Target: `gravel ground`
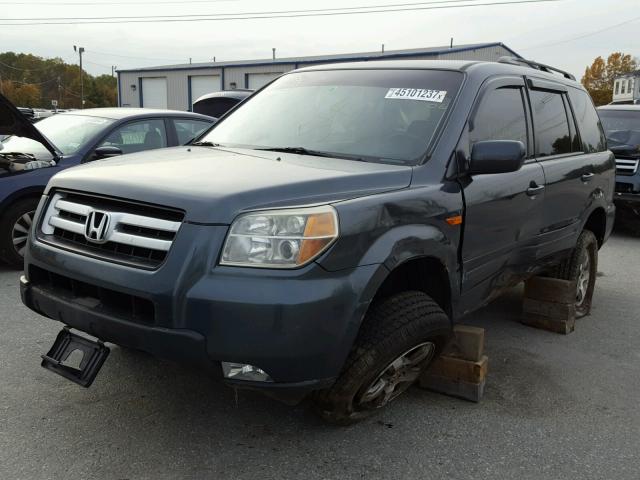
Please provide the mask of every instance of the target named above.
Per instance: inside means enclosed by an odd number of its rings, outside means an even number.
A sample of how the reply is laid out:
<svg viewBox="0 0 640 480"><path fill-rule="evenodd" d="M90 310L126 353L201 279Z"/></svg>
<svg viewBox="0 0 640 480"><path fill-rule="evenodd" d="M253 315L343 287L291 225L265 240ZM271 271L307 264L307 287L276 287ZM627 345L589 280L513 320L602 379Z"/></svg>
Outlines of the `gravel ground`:
<svg viewBox="0 0 640 480"><path fill-rule="evenodd" d="M378 416L346 429L324 425L303 405L291 408L253 393L235 392L195 371L114 347L95 384L87 391L39 367L39 356L47 351L61 325L29 312L18 299L18 272L0 268L0 479L222 479L345 478L556 479L640 479L640 362L638 312L640 305L640 286L636 273L640 238L617 232L601 252L593 314L578 322L575 334L564 336L528 328L518 323L520 289L515 289L493 304L470 317L465 322L485 327L490 365L486 394L481 404L473 404L414 388Z"/></svg>

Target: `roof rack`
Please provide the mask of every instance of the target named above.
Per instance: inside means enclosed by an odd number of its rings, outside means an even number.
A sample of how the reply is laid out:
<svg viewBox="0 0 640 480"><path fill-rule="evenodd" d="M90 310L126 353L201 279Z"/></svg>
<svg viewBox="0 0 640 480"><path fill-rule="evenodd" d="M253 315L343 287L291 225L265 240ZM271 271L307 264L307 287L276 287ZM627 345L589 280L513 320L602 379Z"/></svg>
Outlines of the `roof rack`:
<svg viewBox="0 0 640 480"><path fill-rule="evenodd" d="M527 66L531 68L550 73L556 72L561 74L565 78L576 81L575 76L567 72L554 67L533 61L521 58L510 56L504 56L499 58L498 62L501 63L514 65Z"/></svg>

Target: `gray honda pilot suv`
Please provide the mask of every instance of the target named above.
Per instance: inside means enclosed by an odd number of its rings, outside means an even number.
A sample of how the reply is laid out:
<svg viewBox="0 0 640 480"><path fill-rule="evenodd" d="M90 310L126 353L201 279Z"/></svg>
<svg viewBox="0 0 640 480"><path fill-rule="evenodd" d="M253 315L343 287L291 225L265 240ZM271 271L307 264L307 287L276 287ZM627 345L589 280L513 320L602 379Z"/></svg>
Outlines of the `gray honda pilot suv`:
<svg viewBox="0 0 640 480"><path fill-rule="evenodd" d="M579 316L589 313L596 276L598 250L608 238L614 216L614 160L589 95L568 73L517 58L498 62L386 61L317 66L288 73L252 96L191 145L95 162L55 175L40 202L27 253L20 293L26 306L65 325L42 365L84 386L91 384L108 352L105 341L205 368L237 388L257 389L291 403L309 396L322 416L336 422L351 422L369 415L404 392L449 340L452 322L485 304L507 288L539 273L576 281L576 308ZM64 364L73 350L81 350L85 357L78 367ZM96 341L71 332L70 328L92 335Z"/></svg>

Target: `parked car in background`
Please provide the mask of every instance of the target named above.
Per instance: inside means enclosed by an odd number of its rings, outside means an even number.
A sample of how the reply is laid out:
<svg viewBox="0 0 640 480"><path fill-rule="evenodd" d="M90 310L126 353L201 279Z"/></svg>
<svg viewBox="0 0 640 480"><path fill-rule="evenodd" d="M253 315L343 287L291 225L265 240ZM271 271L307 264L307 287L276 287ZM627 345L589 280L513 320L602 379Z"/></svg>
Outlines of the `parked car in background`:
<svg viewBox="0 0 640 480"><path fill-rule="evenodd" d="M232 108L250 96L254 90L236 89L238 90L221 91L204 95L198 98L193 104L193 112L202 114L217 118L221 117Z"/></svg>
<svg viewBox="0 0 640 480"><path fill-rule="evenodd" d="M629 219L640 222L640 105L630 105L609 105L600 107L598 111L606 133L609 149L616 155L616 189L615 198L618 209L618 215L623 219Z"/></svg>
<svg viewBox="0 0 640 480"><path fill-rule="evenodd" d="M370 415L406 391L444 347L451 333L451 323L488 303L506 289L539 273L572 281L577 316L588 315L596 280L598 250L608 238L613 224L614 161L589 94L570 74L519 59L506 59L501 63L466 61L384 61L322 65L287 73L249 98L189 146L96 163L60 173L51 180L40 203L26 255L21 287L23 302L36 312L100 339L203 367L236 388L254 389L293 403L309 393L320 413L332 422L349 423ZM92 366L108 352L103 344L76 336L64 328L43 365L87 386L98 369L69 370L60 364L76 347L98 355L82 361Z"/></svg>
<svg viewBox="0 0 640 480"><path fill-rule="evenodd" d="M38 122L46 118L53 116L56 112L52 110L39 108L35 108L37 109L33 109L34 115L34 122Z"/></svg>
<svg viewBox="0 0 640 480"><path fill-rule="evenodd" d="M12 135L0 142L0 258L11 265L20 266L29 228L39 199L49 179L55 174L67 168L94 160L147 150L186 144L214 123L214 119L207 116L185 112L127 108L104 108L60 113L44 119L33 125L5 98L0 95L0 135Z"/></svg>

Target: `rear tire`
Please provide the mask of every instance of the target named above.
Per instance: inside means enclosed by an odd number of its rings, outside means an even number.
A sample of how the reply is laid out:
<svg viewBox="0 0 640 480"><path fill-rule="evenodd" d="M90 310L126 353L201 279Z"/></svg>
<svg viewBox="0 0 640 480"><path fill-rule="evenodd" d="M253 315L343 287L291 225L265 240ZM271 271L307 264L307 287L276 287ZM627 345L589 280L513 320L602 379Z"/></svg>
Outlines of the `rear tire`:
<svg viewBox="0 0 640 480"><path fill-rule="evenodd" d="M439 354L451 335L451 322L440 307L425 293L417 291L408 291L391 296L372 306L365 317L361 329L341 374L333 386L316 394L314 398L315 407L323 418L331 423L344 425L354 423L371 415L406 391L417 379L426 366Z"/></svg>
<svg viewBox="0 0 640 480"><path fill-rule="evenodd" d="M598 252L598 243L594 234L588 230L584 230L578 239L576 246L572 252L570 257L558 266L556 273L553 277L576 282L576 317L580 318L589 314L591 310L593 293L594 293L597 272Z"/></svg>
<svg viewBox="0 0 640 480"><path fill-rule="evenodd" d="M39 199L32 198L18 201L7 208L0 220L0 259L12 266L16 268L22 268L24 263L24 252L27 246L28 236Z"/></svg>

